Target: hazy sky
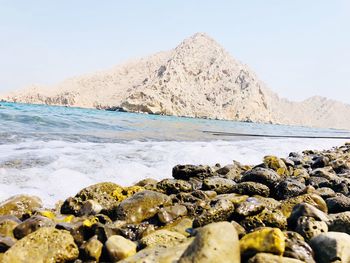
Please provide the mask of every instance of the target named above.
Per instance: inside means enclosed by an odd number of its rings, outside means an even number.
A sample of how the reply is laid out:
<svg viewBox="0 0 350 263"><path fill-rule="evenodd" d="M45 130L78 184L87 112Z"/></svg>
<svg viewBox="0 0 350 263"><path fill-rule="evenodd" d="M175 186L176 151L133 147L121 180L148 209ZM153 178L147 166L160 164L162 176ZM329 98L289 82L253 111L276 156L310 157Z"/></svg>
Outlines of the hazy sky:
<svg viewBox="0 0 350 263"><path fill-rule="evenodd" d="M152 0L126 1L106 0L100 1L80 0L40 1L0 0L0 92L32 84L53 84L68 77L109 68L130 58L134 58L173 48L184 39L197 32L206 32L220 43L236 58L249 65L268 86L282 96L295 100L301 100L314 95L320 95L350 103L350 1L334 0L293 0L288 1L276 0L207 1L201 0Z"/></svg>

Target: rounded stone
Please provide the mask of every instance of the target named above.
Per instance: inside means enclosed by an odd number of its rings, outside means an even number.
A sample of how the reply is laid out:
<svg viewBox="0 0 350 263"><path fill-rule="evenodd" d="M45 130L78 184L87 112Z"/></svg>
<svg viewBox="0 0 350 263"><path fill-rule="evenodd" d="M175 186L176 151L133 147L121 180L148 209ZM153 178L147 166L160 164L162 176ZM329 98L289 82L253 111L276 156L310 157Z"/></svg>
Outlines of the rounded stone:
<svg viewBox="0 0 350 263"><path fill-rule="evenodd" d="M36 210L42 207L42 202L40 198L35 196L23 195L16 195L0 203L0 216L3 215L13 215L20 219L22 219L24 215L28 215L30 216Z"/></svg>
<svg viewBox="0 0 350 263"><path fill-rule="evenodd" d="M268 197L270 195L270 191L269 187L263 184L255 182L249 181L245 182L242 182L237 184L233 186L232 191L232 192L244 195L252 196L255 195L259 195L264 197Z"/></svg>
<svg viewBox="0 0 350 263"><path fill-rule="evenodd" d="M240 250L237 232L236 231L233 225L227 222L220 222L218 223L213 223L205 226L199 229L198 230L194 240L188 247L182 255L178 262L181 263L209 263L213 262L220 263L240 263Z"/></svg>
<svg viewBox="0 0 350 263"><path fill-rule="evenodd" d="M265 252L280 255L282 255L285 249L285 237L283 233L280 229L276 228L262 228L247 234L241 238L240 243L240 248L242 256L250 256L260 252Z"/></svg>
<svg viewBox="0 0 350 263"><path fill-rule="evenodd" d="M3 256L2 263L15 263L19 262L34 263L43 262L50 263L72 261L78 258L79 252L78 248L69 232L49 227L44 227L28 235L14 244Z"/></svg>
<svg viewBox="0 0 350 263"><path fill-rule="evenodd" d="M317 263L341 262L350 262L350 235L345 233L331 232L327 232L329 233L324 233L317 236L311 239L309 243L315 253L315 258Z"/></svg>
<svg viewBox="0 0 350 263"><path fill-rule="evenodd" d="M270 187L274 187L281 179L280 175L279 175L273 170L265 168L260 167L256 167L246 172L242 175L241 182L253 182L260 183L266 185Z"/></svg>
<svg viewBox="0 0 350 263"><path fill-rule="evenodd" d="M239 204L235 210L235 213L239 216L245 217L247 216L251 216L260 213L265 207L263 203L262 203L257 199L253 197L249 197L247 200Z"/></svg>
<svg viewBox="0 0 350 263"><path fill-rule="evenodd" d="M235 184L236 186L236 184L233 180L219 177L211 177L203 180L203 189L206 190L213 190L218 194L223 194L232 192L232 189Z"/></svg>
<svg viewBox="0 0 350 263"><path fill-rule="evenodd" d="M274 191L275 192L275 196L280 200L286 199L300 195L305 192L305 190L306 186L300 182L296 180L290 179L286 179L288 180L281 181L276 187Z"/></svg>
<svg viewBox="0 0 350 263"><path fill-rule="evenodd" d="M322 221L318 221L311 217L302 216L300 217L299 217L296 224L295 231L304 237L306 241L307 241L316 236L320 234L328 232L328 227L326 223Z"/></svg>
<svg viewBox="0 0 350 263"><path fill-rule="evenodd" d="M116 262L118 261L134 255L135 253L136 255L136 247L137 247L135 243L121 236L117 235L112 235L114 236L109 237L105 244L107 250L110 258L112 262Z"/></svg>
<svg viewBox="0 0 350 263"><path fill-rule="evenodd" d="M146 190L137 193L121 202L117 208L116 212L118 220L123 220L132 223L139 223L146 219L153 217L157 213L160 206L166 204L170 204L170 199L167 195L153 191Z"/></svg>

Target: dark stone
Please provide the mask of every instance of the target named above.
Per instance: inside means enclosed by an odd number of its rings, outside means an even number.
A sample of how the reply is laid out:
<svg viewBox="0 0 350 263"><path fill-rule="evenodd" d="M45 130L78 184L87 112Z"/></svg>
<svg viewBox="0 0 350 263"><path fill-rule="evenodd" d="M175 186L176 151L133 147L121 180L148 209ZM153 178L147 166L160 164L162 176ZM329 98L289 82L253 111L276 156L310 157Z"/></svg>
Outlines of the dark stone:
<svg viewBox="0 0 350 263"><path fill-rule="evenodd" d="M277 174L274 170L265 168L257 167L253 168L253 169L246 172L242 175L241 182L254 182L263 184L267 186L272 187L276 186L277 184L281 179L280 175Z"/></svg>
<svg viewBox="0 0 350 263"><path fill-rule="evenodd" d="M0 236L0 253L4 253L5 252L15 244L16 240L14 238L10 237L8 237Z"/></svg>
<svg viewBox="0 0 350 263"><path fill-rule="evenodd" d="M341 194L337 194L337 196L326 199L326 203L328 208L329 213L337 213L346 211L350 210L350 198L345 196Z"/></svg>
<svg viewBox="0 0 350 263"><path fill-rule="evenodd" d="M335 191L333 189L326 187L321 187L316 190L316 193L320 195L323 199L326 199L331 197L335 197L336 195Z"/></svg>
<svg viewBox="0 0 350 263"><path fill-rule="evenodd" d="M55 223L46 217L36 215L27 219L18 225L16 227L13 231L14 235L17 239L20 239L24 237L42 227L50 227L55 226Z"/></svg>
<svg viewBox="0 0 350 263"><path fill-rule="evenodd" d="M292 212L287 221L288 223L288 227L293 230L296 228L298 221L299 218L303 216L306 217L311 217L319 221L329 222L329 218L326 213L307 203L301 203L294 206Z"/></svg>
<svg viewBox="0 0 350 263"><path fill-rule="evenodd" d="M322 221L318 221L311 217L302 216L297 219L295 230L295 231L304 237L306 241L307 241L320 234L328 232L328 227L326 223Z"/></svg>
<svg viewBox="0 0 350 263"><path fill-rule="evenodd" d="M192 165L177 165L172 169L172 174L173 178L177 179L188 180L192 177L203 178L209 177L217 175L217 174L211 167L207 166L199 165L200 166Z"/></svg>
<svg viewBox="0 0 350 263"><path fill-rule="evenodd" d="M264 197L268 197L270 193L270 191L269 187L263 184L249 181L250 182L244 182L236 184L232 189L232 192L244 195L250 195L248 196L259 195Z"/></svg>
<svg viewBox="0 0 350 263"><path fill-rule="evenodd" d="M163 191L167 194L173 194L181 192L190 192L193 190L192 185L188 182L183 180L169 179L165 179L157 183L157 188L162 190Z"/></svg>
<svg viewBox="0 0 350 263"><path fill-rule="evenodd" d="M312 159L312 163L311 166L313 169L320 168L327 166L329 163L329 158L326 157L321 155L322 156L316 156Z"/></svg>
<svg viewBox="0 0 350 263"><path fill-rule="evenodd" d="M334 214L329 214L330 221L329 221L328 225L329 231L342 232L349 234L350 234L350 211L345 211L347 212L343 212Z"/></svg>
<svg viewBox="0 0 350 263"><path fill-rule="evenodd" d="M288 232L285 232L286 239L285 240L285 250L283 256L285 257L294 258L302 261L308 263L315 263L315 261L313 257L313 251L309 245L305 242L303 237L299 234L295 232L290 231L286 231Z"/></svg>
<svg viewBox="0 0 350 263"><path fill-rule="evenodd" d="M253 197L249 197L247 200L239 204L235 211L236 214L243 217L255 215L261 212L265 208L264 204L257 199Z"/></svg>
<svg viewBox="0 0 350 263"><path fill-rule="evenodd" d="M212 201L210 204L210 208L206 210L199 216L194 219L193 223L193 227L201 227L210 223L223 221L227 221L232 215L234 211L234 207L233 203L229 201L224 199L221 199L216 201Z"/></svg>
<svg viewBox="0 0 350 263"><path fill-rule="evenodd" d="M287 228L287 219L280 210L270 211L272 210L265 209L260 213L256 215L252 216L248 216L242 220L240 221L241 227L242 226L248 231L250 231L256 228L261 227L274 227L279 228L283 230Z"/></svg>
<svg viewBox="0 0 350 263"><path fill-rule="evenodd" d="M289 198L300 195L303 193L304 193L306 186L300 182L296 180L288 179L285 180L280 182L277 186L275 190L275 195L277 198L277 199L281 200Z"/></svg>

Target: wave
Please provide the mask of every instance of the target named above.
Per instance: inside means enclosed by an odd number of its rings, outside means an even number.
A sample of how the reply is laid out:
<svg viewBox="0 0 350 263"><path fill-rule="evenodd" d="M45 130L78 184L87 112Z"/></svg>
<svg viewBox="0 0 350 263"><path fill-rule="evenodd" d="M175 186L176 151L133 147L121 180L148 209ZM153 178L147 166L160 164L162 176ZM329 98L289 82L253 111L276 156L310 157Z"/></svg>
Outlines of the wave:
<svg viewBox="0 0 350 263"><path fill-rule="evenodd" d="M177 141L131 141L120 143L73 142L57 140L48 141L38 140L26 140L16 143L0 144L0 200L7 198L12 195L22 193L40 196L47 206L53 206L58 200L62 200L74 194L84 187L98 182L109 181L124 185L129 185L147 177L159 179L171 177L172 167L177 164L205 164L214 165L218 162L222 165L230 164L234 159L244 164L259 164L265 155L287 156L292 151L301 151L307 149L320 150L343 144L345 140L307 139L255 139L257 140L229 141L205 141L199 142Z"/></svg>

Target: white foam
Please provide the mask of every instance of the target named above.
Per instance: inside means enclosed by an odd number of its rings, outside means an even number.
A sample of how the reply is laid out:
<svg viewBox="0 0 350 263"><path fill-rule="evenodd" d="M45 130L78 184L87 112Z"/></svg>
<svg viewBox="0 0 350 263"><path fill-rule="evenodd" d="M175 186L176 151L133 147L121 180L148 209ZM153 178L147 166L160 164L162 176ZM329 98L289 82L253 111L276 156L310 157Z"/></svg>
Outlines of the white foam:
<svg viewBox="0 0 350 263"><path fill-rule="evenodd" d="M25 161L26 165L10 167L8 165L0 169L0 201L12 195L23 193L36 195L41 197L46 205L51 206L58 201L73 195L84 187L101 181L111 181L123 185L129 185L139 180L149 177L159 179L171 177L172 167L177 164L206 164L213 165L217 163L224 165L236 160L246 164L258 164L265 155L271 154L284 157L291 151L301 151L307 149L326 149L343 144L346 141L338 140L304 139L261 139L257 140L241 141L183 142L141 142L135 141L124 143L74 143L58 141L43 142L39 141L28 141L17 144L0 145L0 164L9 161L19 160L17 162Z"/></svg>

